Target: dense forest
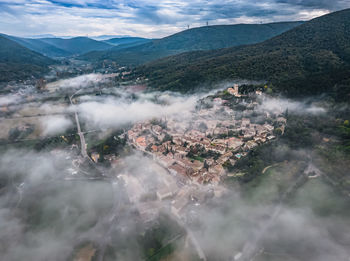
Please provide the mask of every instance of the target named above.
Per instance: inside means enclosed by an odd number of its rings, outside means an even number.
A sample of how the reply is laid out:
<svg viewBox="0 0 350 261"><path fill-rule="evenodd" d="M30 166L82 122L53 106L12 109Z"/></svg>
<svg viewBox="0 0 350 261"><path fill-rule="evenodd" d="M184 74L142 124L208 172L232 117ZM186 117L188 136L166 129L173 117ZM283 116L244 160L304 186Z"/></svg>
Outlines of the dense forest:
<svg viewBox="0 0 350 261"><path fill-rule="evenodd" d="M140 67L135 70L135 75L149 77L149 85L162 90L189 91L202 84L213 84L226 79L239 79L262 80L267 81L274 91L283 93L292 96L300 96L327 93L331 93L340 99L349 99L350 86L350 9L337 12L314 19L271 39L259 44L229 48L212 51L201 51L185 53L156 61Z"/></svg>
<svg viewBox="0 0 350 261"><path fill-rule="evenodd" d="M23 79L32 76L38 76L48 71L48 65L56 63L51 59L40 54L23 47L15 42L8 39L0 35L0 82L19 79Z"/></svg>

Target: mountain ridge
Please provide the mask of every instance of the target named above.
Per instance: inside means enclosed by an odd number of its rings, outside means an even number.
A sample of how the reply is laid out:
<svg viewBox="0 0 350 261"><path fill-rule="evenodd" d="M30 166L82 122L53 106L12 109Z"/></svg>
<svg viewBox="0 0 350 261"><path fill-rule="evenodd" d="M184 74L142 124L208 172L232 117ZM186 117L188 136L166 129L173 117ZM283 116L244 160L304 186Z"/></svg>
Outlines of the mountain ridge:
<svg viewBox="0 0 350 261"><path fill-rule="evenodd" d="M103 40L103 42L105 42L109 44L118 45L118 46L124 44L141 43L139 44L151 41L151 39L144 38L140 37L118 37L116 38L112 38L107 40Z"/></svg>
<svg viewBox="0 0 350 261"><path fill-rule="evenodd" d="M57 62L39 53L32 51L9 39L1 35L0 36L0 46L3 48L0 48L0 82L12 80L21 79L32 76L39 76L48 71L48 66Z"/></svg>
<svg viewBox="0 0 350 261"><path fill-rule="evenodd" d="M71 55L78 55L89 52L95 50L106 50L113 47L113 46L105 42L101 41L94 40L87 37L74 37L69 39L55 38L42 38L40 39L41 41L52 45L69 53L71 53Z"/></svg>
<svg viewBox="0 0 350 261"><path fill-rule="evenodd" d="M164 57L193 50L209 50L258 42L265 40L288 30L303 23L299 21L297 22L285 22L265 24L248 24L207 26L189 29L160 39L153 40L145 44L123 49L113 48L109 50L100 52L96 51L85 54L78 58L90 61L112 60L117 62L121 65L128 65L132 66L142 64Z"/></svg>
<svg viewBox="0 0 350 261"><path fill-rule="evenodd" d="M22 46L27 48L38 53L40 53L46 56L54 58L55 57L65 57L71 55L71 53L52 45L44 42L39 39L29 38L24 38L8 35L1 34L5 37L21 45Z"/></svg>
<svg viewBox="0 0 350 261"><path fill-rule="evenodd" d="M158 60L137 68L134 73L149 78L150 84L160 89L168 89L184 91L204 83L213 83L220 80L235 79L265 80L276 86L274 90L293 95L318 94L333 88L339 88L335 85L347 81L349 71L350 59L350 9L345 9L312 20L270 39L260 43L211 51L200 51L186 53ZM298 88L301 84L304 88Z"/></svg>
<svg viewBox="0 0 350 261"><path fill-rule="evenodd" d="M79 37L67 38L69 39L55 37L47 38L26 38L18 37L4 34L0 34L3 36L31 50L52 58L68 57L81 54L95 50L106 50L114 46L104 41L99 41L91 39L87 37Z"/></svg>

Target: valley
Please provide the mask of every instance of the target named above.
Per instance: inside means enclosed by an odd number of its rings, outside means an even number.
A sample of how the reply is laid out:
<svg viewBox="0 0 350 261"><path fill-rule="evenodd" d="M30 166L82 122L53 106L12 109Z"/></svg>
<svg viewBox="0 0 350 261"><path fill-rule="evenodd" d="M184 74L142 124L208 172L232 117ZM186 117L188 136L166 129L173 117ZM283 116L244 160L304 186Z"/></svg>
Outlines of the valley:
<svg viewBox="0 0 350 261"><path fill-rule="evenodd" d="M315 261L349 260L350 254L350 122L349 45L350 9L338 10L304 21L303 16L295 16L291 22L217 24L195 27L186 24L178 33L154 39L152 32L161 25L148 27L148 16L140 11L135 13L145 20L143 37L134 35L141 26L133 26L130 36L121 32L69 37L51 35L24 37L0 34L0 256L3 261L27 260L32 261L113 261L117 260L250 261L284 260ZM100 21L113 4L82 3L64 3L63 8L75 11L85 7L93 11L95 22ZM136 2L124 9L132 10ZM123 14L125 20L132 16ZM282 2L282 8L290 4Z"/></svg>
<svg viewBox="0 0 350 261"><path fill-rule="evenodd" d="M129 245L124 245L122 250L114 245L121 231L132 240L135 233L146 233L144 238L136 244L147 242L156 229L166 226L163 236L137 254L158 260L172 253L175 246L181 251L190 251L190 260L210 260L218 256L240 260L253 256L258 260L264 260L275 253L270 241L265 239L267 232L273 230L285 213L294 208L304 207L293 205L298 193L316 178L321 189L346 191L349 187L341 185L340 181L347 183L348 176L331 177L319 162L337 141L326 132L319 137L325 148L316 147L308 153L286 146L286 141L294 139L290 132L299 132L293 126L294 116L304 119L326 117L322 122L333 121L328 115L332 105L318 102L310 103L283 100L266 94L268 87L261 85L248 85L232 83L215 90L194 95L181 95L174 93L149 92L135 86L133 82L121 82L118 74L89 74L47 83L43 89L32 86L18 87L17 95L9 94L3 97L2 121L7 128L2 130L1 149L5 155L1 165L8 169L6 158L17 152L27 167L32 161L43 157L61 167L39 172L50 185L46 193L65 193L62 187L95 191L101 189L110 194L92 194L91 203L103 200L106 205L98 207L106 215L95 215L84 221L83 215L85 206L57 206L41 214L45 217L55 210L64 220L48 222L59 226L61 221L78 231L82 225L87 228L86 235L72 241L77 260L103 260L117 257L121 250L129 255ZM252 232L251 236L224 239L238 246L229 252L217 252L209 246L210 238L202 235L223 222L224 216L217 216L217 223L200 214L208 208L227 209L236 220L232 225ZM13 189L6 193L14 193L14 204L21 208L27 205L31 207L42 208L42 203L27 202L34 188L41 190L45 183L41 179L27 180L19 170ZM253 212L252 220L246 220L228 205L232 200L238 204L243 204L245 211ZM310 201L307 206L315 206L315 218L332 215L332 208L326 207L324 214L320 216L316 202ZM134 231L125 230L125 221L130 227L129 215L133 216ZM78 210L79 223L67 218ZM251 226L251 222L264 221L261 228ZM302 252L296 244L296 252L285 254L291 257ZM344 207L337 215L342 218L347 216ZM265 211L256 210L256 205L266 207ZM40 222L32 217L29 222ZM1 184L8 184L6 177ZM242 190L238 195L232 191ZM97 206L86 206L95 210ZM93 234L104 236L94 238Z"/></svg>

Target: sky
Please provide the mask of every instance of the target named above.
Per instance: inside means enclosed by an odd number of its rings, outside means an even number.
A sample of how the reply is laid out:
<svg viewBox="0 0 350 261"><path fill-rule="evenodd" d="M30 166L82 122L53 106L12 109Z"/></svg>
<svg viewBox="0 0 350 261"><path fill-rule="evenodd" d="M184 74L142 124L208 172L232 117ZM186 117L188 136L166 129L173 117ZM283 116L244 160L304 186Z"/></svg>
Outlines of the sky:
<svg viewBox="0 0 350 261"><path fill-rule="evenodd" d="M261 23L285 21L307 20L341 9L350 8L350 0L262 0L258 1L248 0L0 0L0 33L21 36L27 36L51 34L58 36L91 36L106 35L139 36L149 38L159 38L187 29L188 26L193 27L204 26L208 21L209 25L224 24L249 23Z"/></svg>

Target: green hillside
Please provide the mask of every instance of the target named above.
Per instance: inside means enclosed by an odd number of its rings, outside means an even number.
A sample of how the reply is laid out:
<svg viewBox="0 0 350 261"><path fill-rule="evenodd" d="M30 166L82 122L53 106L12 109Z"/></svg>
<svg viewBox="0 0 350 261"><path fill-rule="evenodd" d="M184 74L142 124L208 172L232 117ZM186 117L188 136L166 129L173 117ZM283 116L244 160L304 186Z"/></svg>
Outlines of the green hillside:
<svg viewBox="0 0 350 261"><path fill-rule="evenodd" d="M85 53L97 50L97 51L106 50L112 48L114 44L103 41L98 41L85 37L77 37L68 39L56 38L39 38L35 39L18 37L2 34L1 35L31 50L42 54L49 57L67 57L75 55L79 55ZM144 43L141 39L135 39L134 41L140 44ZM130 39L125 39L125 42L134 42Z"/></svg>
<svg viewBox="0 0 350 261"><path fill-rule="evenodd" d="M303 22L287 22L283 23L259 24L220 25L216 26L208 26L186 30L176 34L141 45L120 50L118 47L102 52L97 52L87 53L79 58L91 61L112 60L117 62L121 65L138 65L164 57L181 53L194 50L210 50L228 47L255 43L260 42L282 33L292 28L301 24Z"/></svg>
<svg viewBox="0 0 350 261"><path fill-rule="evenodd" d="M17 43L6 38L0 35L0 81L7 81L12 80L21 79L32 76L38 76L43 73L48 71L48 65L55 63L55 61L38 53L32 51L22 46Z"/></svg>
<svg viewBox="0 0 350 261"><path fill-rule="evenodd" d="M51 45L57 48L61 49L65 51L71 55L77 55L85 53L92 51L99 50L99 51L104 50L110 49L113 45L103 42L94 40L87 37L77 37L68 39L54 38L44 38L38 39L43 42Z"/></svg>
<svg viewBox="0 0 350 261"><path fill-rule="evenodd" d="M57 47L42 41L42 40L38 39L24 38L7 35L2 35L5 37L11 40L16 42L24 47L25 47L31 50L42 54L49 57L64 57L69 56L72 54L68 52Z"/></svg>
<svg viewBox="0 0 350 261"><path fill-rule="evenodd" d="M138 37L122 37L118 38L114 38L102 41L108 43L108 44L117 45L120 46L118 45L136 44L140 44L145 43L150 41L152 40L144 38Z"/></svg>
<svg viewBox="0 0 350 261"><path fill-rule="evenodd" d="M150 84L156 88L186 91L204 83L213 83L227 79L238 79L265 80L272 84L274 90L283 92L290 95L318 94L324 92L349 93L350 65L350 9L337 12L314 19L278 36L259 44L209 51L191 52L159 60L136 69L136 74L144 75L150 79Z"/></svg>

